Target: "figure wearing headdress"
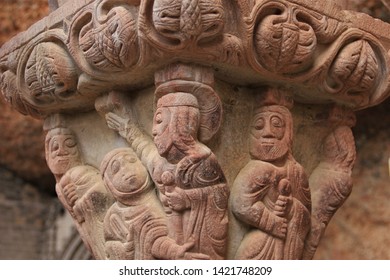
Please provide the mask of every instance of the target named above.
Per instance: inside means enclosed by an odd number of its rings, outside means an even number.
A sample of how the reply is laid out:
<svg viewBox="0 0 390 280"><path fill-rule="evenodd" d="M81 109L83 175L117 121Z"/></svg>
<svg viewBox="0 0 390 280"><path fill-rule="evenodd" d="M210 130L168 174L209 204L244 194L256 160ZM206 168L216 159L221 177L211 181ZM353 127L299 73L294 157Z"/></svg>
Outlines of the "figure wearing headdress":
<svg viewBox="0 0 390 280"><path fill-rule="evenodd" d="M134 260L203 258L200 254L186 252L194 246L194 240L189 240L181 246L168 236L168 230L165 216L153 187L153 184L146 169L137 156L131 148L118 148L108 153L103 160L101 166L101 171L104 182L116 201L108 210L104 220L104 230L105 250L108 259L125 259Z"/></svg>
<svg viewBox="0 0 390 280"><path fill-rule="evenodd" d="M310 213L311 209L310 192L307 177L302 166L295 160L292 154L292 139L293 135L292 116L288 108L289 104L282 92L270 90L263 95L258 108L255 109L251 127L250 140L250 153L251 159L238 175L233 184L231 204L232 210L237 219L248 227L248 231L244 236L235 256L236 259L301 259L303 252L306 238L310 229Z"/></svg>
<svg viewBox="0 0 390 280"><path fill-rule="evenodd" d="M155 96L157 103L154 115L152 135L153 141L142 132L134 123L131 117L124 118L113 113L106 114L108 125L119 132L126 139L145 165L159 190L160 198L167 216L170 230L169 234L180 245L191 239L195 239L195 244L191 251L207 255L212 259L225 259L228 224L228 198L229 192L224 175L216 157L208 147L200 141L208 141L219 128L221 116L221 102L212 87L213 79L208 68L176 64L156 73L156 87Z"/></svg>

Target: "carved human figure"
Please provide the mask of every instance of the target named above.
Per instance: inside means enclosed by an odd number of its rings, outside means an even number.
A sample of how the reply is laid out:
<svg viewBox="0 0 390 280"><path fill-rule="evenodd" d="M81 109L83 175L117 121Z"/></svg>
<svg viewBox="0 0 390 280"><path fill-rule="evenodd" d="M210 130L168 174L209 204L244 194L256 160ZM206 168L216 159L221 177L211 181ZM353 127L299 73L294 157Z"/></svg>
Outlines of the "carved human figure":
<svg viewBox="0 0 390 280"><path fill-rule="evenodd" d="M229 192L224 175L215 156L209 148L197 140L198 131L201 124L200 107L197 99L194 95L184 92L176 92L163 95L158 101L154 117L152 134L154 142L140 131L129 115L126 119L113 113L107 113L106 118L109 126L125 137L147 167L152 178L159 190L160 198L168 218L170 231L169 235L179 244L183 244L191 239L195 239L195 244L190 251L207 255L212 259L224 259L226 250L228 218L227 208Z"/></svg>
<svg viewBox="0 0 390 280"><path fill-rule="evenodd" d="M146 169L131 148L120 148L112 151L106 155L101 165L101 172L106 185L117 201L110 207L104 220L104 228L105 250L108 259L193 259L206 258L201 254L187 252L190 248L194 246L194 239L188 239L186 243L180 246L172 239L168 237L168 230L164 213L153 187L153 183Z"/></svg>
<svg viewBox="0 0 390 280"><path fill-rule="evenodd" d="M250 153L251 159L244 168L240 171L233 184L231 206L235 217L248 227L248 231L245 235L235 255L235 259L301 259L303 252L306 238L310 229L310 213L311 209L310 194L307 177L301 165L294 159L291 151L293 134L292 117L289 109L276 103L263 105L255 111L251 127L250 140Z"/></svg>
<svg viewBox="0 0 390 280"><path fill-rule="evenodd" d="M55 176L57 182L56 187L57 194L61 202L76 222L76 226L84 242L96 259L103 259L103 220L105 213L112 202L112 198L107 192L100 175L99 171L94 167L87 165L83 165L80 156L75 135L69 128L59 126L48 131L46 138L46 159L49 167Z"/></svg>
<svg viewBox="0 0 390 280"><path fill-rule="evenodd" d="M326 137L323 144L322 157L321 161L311 174L309 181L312 188L312 194L313 210L311 231L310 236L307 242L306 250L304 256L305 259L312 259L328 223L335 213L342 205L351 193L353 184L351 175L353 166L356 158L356 154L354 138L350 127L345 125L339 126Z"/></svg>

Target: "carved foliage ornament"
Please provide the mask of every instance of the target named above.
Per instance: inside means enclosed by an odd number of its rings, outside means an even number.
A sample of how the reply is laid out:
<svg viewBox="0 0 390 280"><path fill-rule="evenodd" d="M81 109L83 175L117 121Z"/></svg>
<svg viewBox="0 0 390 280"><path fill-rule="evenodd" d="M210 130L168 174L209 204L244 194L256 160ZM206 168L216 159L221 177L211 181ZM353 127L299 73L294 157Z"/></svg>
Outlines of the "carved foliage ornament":
<svg viewBox="0 0 390 280"><path fill-rule="evenodd" d="M175 56L175 60L190 60L224 66L235 70L246 69L249 74L236 77L229 70L224 80L234 79L241 84L256 85L267 80L279 79L281 83L293 83L297 88L302 87L304 99L310 102L314 99L324 102L332 101L359 109L374 105L387 97L388 61L387 46L365 30L353 26L344 14L335 8L321 13L298 1L281 1L231 2L224 0L207 1L195 0L116 1L110 0L89 1L87 5L76 9L62 21L50 23L48 18L47 26L65 26L61 28L43 29L34 40L28 39L11 57L6 50L1 57L1 72L19 73L16 80L10 79L11 75L7 74L2 79L7 86L3 92L19 111L39 116L50 114L63 104L68 108L80 108L76 100L85 99L83 108L93 109L93 98L116 87L132 87L149 83L153 71ZM134 76L135 86L129 76ZM16 81L17 85L9 86Z"/></svg>
<svg viewBox="0 0 390 280"><path fill-rule="evenodd" d="M378 30L366 31L351 12L339 11L334 3L309 7L306 0L283 1L171 0L86 0L82 5L72 0L62 6L63 17L48 17L0 51L1 88L7 101L23 113L46 118L46 156L48 164L56 178L56 189L59 199L72 216L84 242L97 259L291 259L312 258L326 227L336 210L341 206L352 190L351 173L356 154L351 129L354 123L353 110L375 105L388 96L388 43ZM305 133L294 133L294 129L309 129L303 124L293 125L299 109L314 102L320 116L327 116L316 129L316 139L307 139L307 147L294 146L294 140L306 137ZM76 118L98 117L99 127L106 138L99 143L104 148L99 155L83 142L91 140ZM242 120L233 113L244 107ZM139 103L149 101L147 112ZM314 158L310 161L306 156L311 150ZM231 148L224 145L224 140L232 142ZM390 27L376 21L377 26Z"/></svg>

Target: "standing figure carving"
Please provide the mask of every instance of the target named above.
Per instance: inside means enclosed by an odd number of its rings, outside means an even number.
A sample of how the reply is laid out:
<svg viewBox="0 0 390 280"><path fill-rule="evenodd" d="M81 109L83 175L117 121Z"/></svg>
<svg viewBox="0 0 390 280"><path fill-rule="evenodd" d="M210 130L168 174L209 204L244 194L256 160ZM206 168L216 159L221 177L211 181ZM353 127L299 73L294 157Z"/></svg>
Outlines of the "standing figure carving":
<svg viewBox="0 0 390 280"><path fill-rule="evenodd" d="M156 74L156 92L157 106L154 116L152 133L153 141L139 129L131 116L121 116L112 112L106 114L108 125L125 137L149 171L152 178L159 190L160 199L166 213L170 230L169 235L180 245L184 244L190 240L196 240L190 251L206 255L211 259L224 259L227 247L228 215L228 198L229 192L225 177L215 155L207 146L197 139L209 139L214 135L220 125L221 109L220 100L209 83L213 73L208 69L178 64L167 68Z"/></svg>
<svg viewBox="0 0 390 280"><path fill-rule="evenodd" d="M310 230L311 201L308 180L303 168L294 158L292 154L293 129L292 116L288 108L289 104L280 91L270 89L264 96L259 107L255 110L250 133L250 153L251 159L244 168L240 171L233 184L231 206L235 217L248 227L248 231L245 235L235 255L235 259L301 259L306 239Z"/></svg>
<svg viewBox="0 0 390 280"><path fill-rule="evenodd" d="M189 239L188 242L181 246L177 245L175 241L168 237L168 230L163 210L154 191L153 184L146 169L131 148L118 148L107 154L101 164L101 171L105 184L117 201L108 210L104 220L105 251L108 259L173 259L196 258L203 257L198 254L187 253L187 250L194 246L194 240Z"/></svg>
<svg viewBox="0 0 390 280"><path fill-rule="evenodd" d="M351 128L355 121L353 114L352 117L342 120L336 126L323 141L322 148L322 157L320 163L313 171L309 179L310 184L312 191L312 199L313 209L311 230L304 255L304 259L312 259L328 224L335 213L343 204L349 196L352 191L353 186L352 177L352 171L356 158L355 142ZM347 116L349 115L341 112L341 116Z"/></svg>
<svg viewBox="0 0 390 280"><path fill-rule="evenodd" d="M56 182L56 191L60 201L76 222L76 227L80 234L83 241L96 259L104 259L103 224L104 216L108 208L113 203L112 196L108 194L102 180L98 169L89 165L83 165L75 134L71 130L66 127L63 116L58 115L54 115L46 119L45 125L48 130L45 141L46 159L49 167L55 176Z"/></svg>

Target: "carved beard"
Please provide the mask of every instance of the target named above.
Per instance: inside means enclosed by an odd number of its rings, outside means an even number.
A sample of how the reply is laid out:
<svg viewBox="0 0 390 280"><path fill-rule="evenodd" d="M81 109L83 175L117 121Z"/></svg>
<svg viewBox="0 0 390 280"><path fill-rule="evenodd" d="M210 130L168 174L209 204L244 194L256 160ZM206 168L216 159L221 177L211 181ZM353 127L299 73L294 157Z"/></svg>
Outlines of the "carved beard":
<svg viewBox="0 0 390 280"><path fill-rule="evenodd" d="M289 146L287 142L288 141L274 139L269 143L259 143L261 140L255 138L252 135L251 140L252 141L250 153L251 157L255 159L264 161L271 162L278 160L286 156L289 151Z"/></svg>

